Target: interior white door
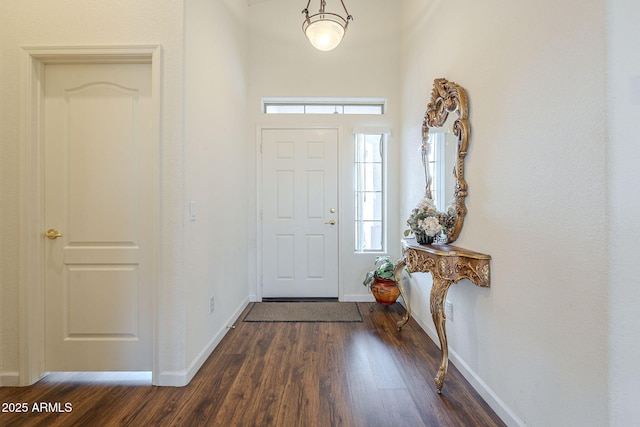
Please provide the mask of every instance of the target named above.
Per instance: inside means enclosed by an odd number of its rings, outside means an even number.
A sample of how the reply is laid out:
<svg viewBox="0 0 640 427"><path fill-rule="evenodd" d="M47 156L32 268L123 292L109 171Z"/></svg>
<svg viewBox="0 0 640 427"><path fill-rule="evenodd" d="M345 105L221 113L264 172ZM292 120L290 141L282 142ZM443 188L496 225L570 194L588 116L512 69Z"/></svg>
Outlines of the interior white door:
<svg viewBox="0 0 640 427"><path fill-rule="evenodd" d="M151 64L52 64L45 68L44 127L45 228L52 229L45 245L45 322L45 371L149 371L152 367L152 309L154 194L151 127Z"/></svg>
<svg viewBox="0 0 640 427"><path fill-rule="evenodd" d="M261 182L262 208L262 297L338 297L338 176L338 129L262 129L262 178Z"/></svg>

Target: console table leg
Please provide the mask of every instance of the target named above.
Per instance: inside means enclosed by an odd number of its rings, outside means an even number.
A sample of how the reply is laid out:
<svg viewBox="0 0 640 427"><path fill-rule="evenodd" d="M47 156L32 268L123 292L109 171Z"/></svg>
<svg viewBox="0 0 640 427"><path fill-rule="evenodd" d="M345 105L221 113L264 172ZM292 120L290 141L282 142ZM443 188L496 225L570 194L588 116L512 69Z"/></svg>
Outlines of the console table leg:
<svg viewBox="0 0 640 427"><path fill-rule="evenodd" d="M437 374L435 378L436 392L441 393L448 367L448 347L445 324L446 318L444 311L444 304L448 290L453 281L445 279L438 278L433 275L433 284L430 295L430 309L440 343L442 357L440 366Z"/></svg>
<svg viewBox="0 0 640 427"><path fill-rule="evenodd" d="M402 326L404 326L408 321L411 315L411 311L410 304L404 289L402 277L402 272L406 264L404 257L396 262L396 265L394 269L394 276L401 295L405 303L406 309L405 316L401 320L397 322L397 330L400 331Z"/></svg>

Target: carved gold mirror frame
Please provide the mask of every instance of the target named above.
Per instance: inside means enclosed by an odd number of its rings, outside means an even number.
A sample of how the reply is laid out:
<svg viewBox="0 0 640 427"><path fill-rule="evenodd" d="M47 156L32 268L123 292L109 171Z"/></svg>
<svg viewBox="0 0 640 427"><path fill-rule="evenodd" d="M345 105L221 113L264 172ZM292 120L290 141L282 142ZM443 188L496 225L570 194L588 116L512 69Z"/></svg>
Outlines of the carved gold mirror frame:
<svg viewBox="0 0 640 427"><path fill-rule="evenodd" d="M464 162L468 148L470 132L468 100L466 92L463 88L454 82L450 82L443 78L434 79L433 88L430 101L427 107L422 126L422 160L425 172L426 185L425 196L432 199L432 179L428 162L428 158L430 150L429 134L430 130L434 132L444 127L450 114L458 116L452 124L452 134L457 140L457 150L455 154L455 164L453 168L454 187L451 201L445 212L454 217L452 227L447 231L448 243L455 241L459 237L467 210L465 204L465 198L467 194L467 184L464 178Z"/></svg>

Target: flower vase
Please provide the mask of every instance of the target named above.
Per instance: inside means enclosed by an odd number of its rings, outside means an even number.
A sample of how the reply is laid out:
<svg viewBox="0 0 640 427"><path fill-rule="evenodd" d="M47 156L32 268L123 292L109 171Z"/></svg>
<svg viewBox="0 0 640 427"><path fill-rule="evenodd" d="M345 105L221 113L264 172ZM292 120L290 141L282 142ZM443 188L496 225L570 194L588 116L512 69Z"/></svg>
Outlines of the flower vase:
<svg viewBox="0 0 640 427"><path fill-rule="evenodd" d="M421 233L417 234L416 235L416 239L418 244L423 245L428 245L433 243L434 241L434 236L429 236L425 234Z"/></svg>

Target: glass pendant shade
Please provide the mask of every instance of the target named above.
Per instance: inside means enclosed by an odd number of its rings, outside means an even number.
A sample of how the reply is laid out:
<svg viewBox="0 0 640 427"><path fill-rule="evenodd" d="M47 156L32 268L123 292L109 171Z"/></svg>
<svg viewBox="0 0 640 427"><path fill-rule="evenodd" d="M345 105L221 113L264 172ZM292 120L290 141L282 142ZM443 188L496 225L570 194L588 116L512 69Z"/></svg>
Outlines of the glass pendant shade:
<svg viewBox="0 0 640 427"><path fill-rule="evenodd" d="M326 0L321 0L318 13L311 15L309 13L309 6L312 0L309 0L306 8L301 12L305 14L305 19L303 22L302 29L306 37L315 48L321 51L330 51L339 45L347 29L349 22L353 18L347 11L343 0L340 0L346 15L346 18L338 14L325 11Z"/></svg>
<svg viewBox="0 0 640 427"><path fill-rule="evenodd" d="M336 22L329 20L321 20L311 23L305 30L305 35L313 46L317 49L323 51L330 51L339 45L345 33L343 26Z"/></svg>

